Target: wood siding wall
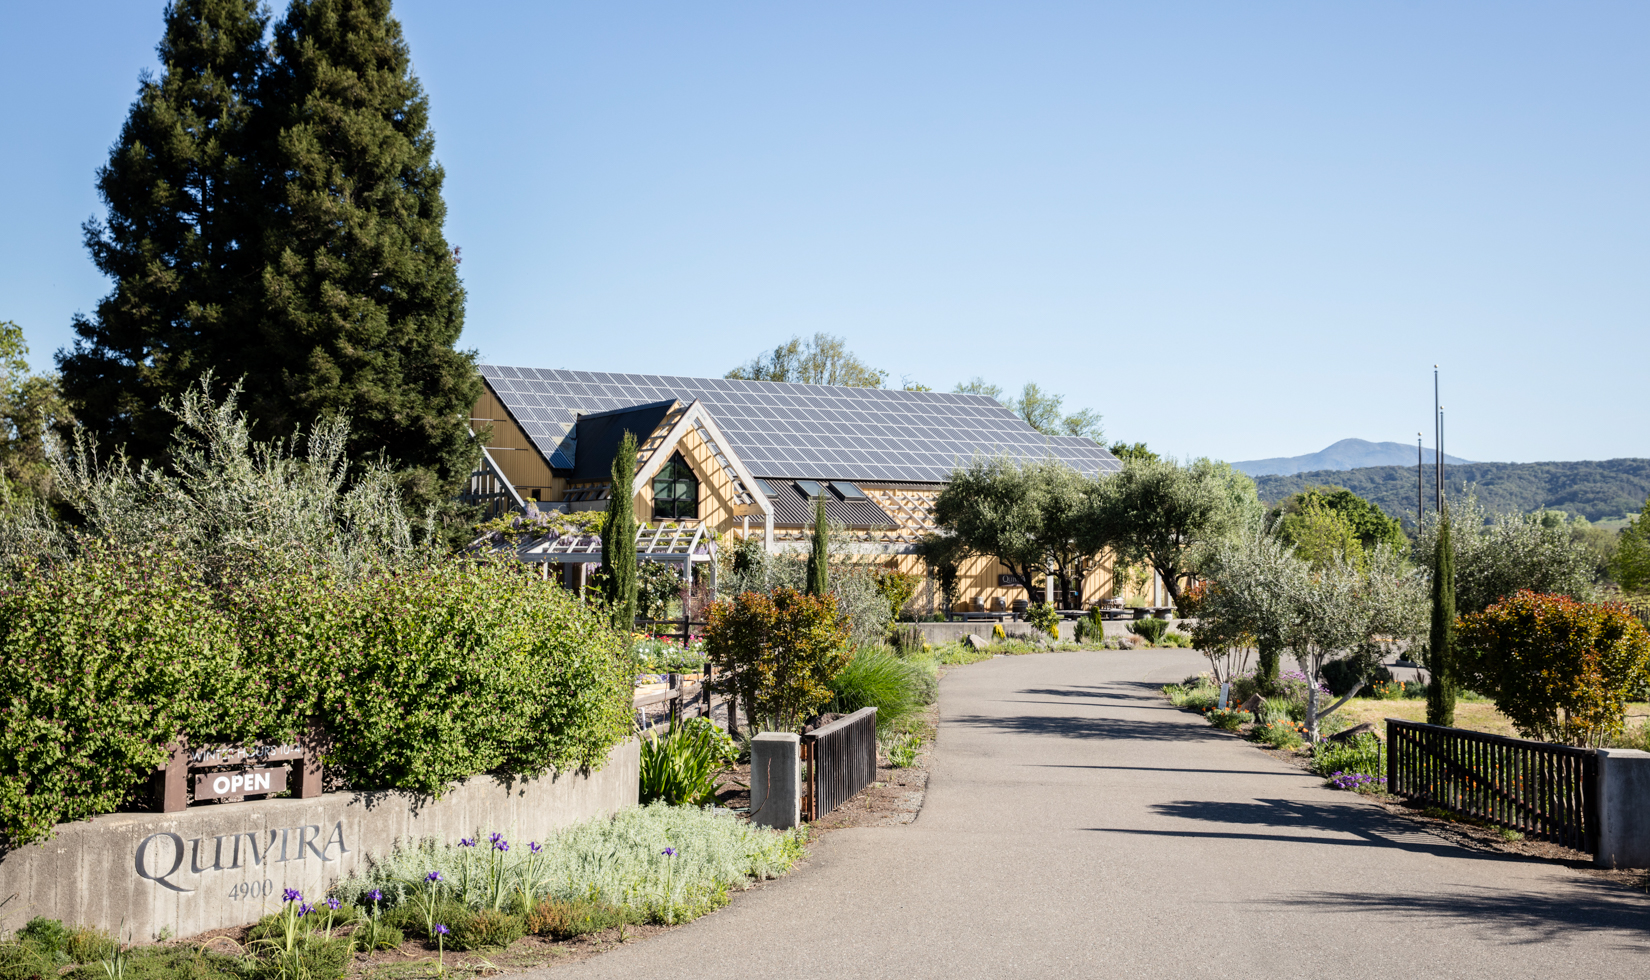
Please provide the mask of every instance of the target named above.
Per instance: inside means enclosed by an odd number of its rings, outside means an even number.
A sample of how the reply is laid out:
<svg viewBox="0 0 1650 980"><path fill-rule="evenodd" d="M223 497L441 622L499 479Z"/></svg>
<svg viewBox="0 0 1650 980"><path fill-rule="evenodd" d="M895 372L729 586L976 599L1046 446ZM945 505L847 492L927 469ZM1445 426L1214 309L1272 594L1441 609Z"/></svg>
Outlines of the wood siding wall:
<svg viewBox="0 0 1650 980"><path fill-rule="evenodd" d="M485 388L472 413L471 426L475 432L491 428L491 434L486 443L489 452L506 477L524 499L557 500L561 498L566 481L554 475L541 455L490 389Z"/></svg>

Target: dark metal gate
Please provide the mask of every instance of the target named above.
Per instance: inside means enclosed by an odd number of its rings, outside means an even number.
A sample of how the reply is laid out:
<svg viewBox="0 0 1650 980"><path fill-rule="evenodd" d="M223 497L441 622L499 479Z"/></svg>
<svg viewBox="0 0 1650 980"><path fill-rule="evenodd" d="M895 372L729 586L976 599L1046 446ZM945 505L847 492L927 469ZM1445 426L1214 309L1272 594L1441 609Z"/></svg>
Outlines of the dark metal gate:
<svg viewBox="0 0 1650 980"><path fill-rule="evenodd" d="M802 805L803 819L816 821L875 781L877 754L876 725L877 707L868 707L803 735L801 745L802 761L808 766Z"/></svg>
<svg viewBox="0 0 1650 980"><path fill-rule="evenodd" d="M1598 836L1598 758L1593 749L1519 739L1389 718L1387 724L1388 792L1489 822L1581 851L1596 852Z"/></svg>

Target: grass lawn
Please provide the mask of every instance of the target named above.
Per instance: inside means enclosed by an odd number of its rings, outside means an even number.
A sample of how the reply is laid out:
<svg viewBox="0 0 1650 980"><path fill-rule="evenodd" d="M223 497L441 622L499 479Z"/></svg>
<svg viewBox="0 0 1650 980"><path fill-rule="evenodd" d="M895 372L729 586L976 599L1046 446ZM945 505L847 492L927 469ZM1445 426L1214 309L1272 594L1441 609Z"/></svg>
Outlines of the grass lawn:
<svg viewBox="0 0 1650 980"><path fill-rule="evenodd" d="M1348 727L1370 721L1384 734L1383 720L1388 717L1417 722L1426 721L1426 701L1422 699L1382 700L1356 698L1335 712L1334 718ZM1455 727L1470 730L1519 738L1508 718L1499 712L1492 703L1457 701ZM1650 720L1650 703L1633 703L1628 706L1627 727L1631 729Z"/></svg>

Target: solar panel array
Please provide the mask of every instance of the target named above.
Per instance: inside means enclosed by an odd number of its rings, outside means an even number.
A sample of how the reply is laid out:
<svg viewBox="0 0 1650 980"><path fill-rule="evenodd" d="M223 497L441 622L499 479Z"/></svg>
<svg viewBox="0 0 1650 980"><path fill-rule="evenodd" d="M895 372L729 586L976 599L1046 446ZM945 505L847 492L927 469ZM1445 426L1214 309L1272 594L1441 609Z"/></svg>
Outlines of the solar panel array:
<svg viewBox="0 0 1650 980"><path fill-rule="evenodd" d="M946 482L953 470L976 456L1006 455L1022 459L1058 458L1086 474L1121 469L1121 464L1106 450L1086 438L1042 435L995 400L981 395L525 368L482 364L480 371L529 437L555 468L572 468L573 443L569 438L577 416L674 398L684 403L702 401L752 474L760 477L929 483Z"/></svg>

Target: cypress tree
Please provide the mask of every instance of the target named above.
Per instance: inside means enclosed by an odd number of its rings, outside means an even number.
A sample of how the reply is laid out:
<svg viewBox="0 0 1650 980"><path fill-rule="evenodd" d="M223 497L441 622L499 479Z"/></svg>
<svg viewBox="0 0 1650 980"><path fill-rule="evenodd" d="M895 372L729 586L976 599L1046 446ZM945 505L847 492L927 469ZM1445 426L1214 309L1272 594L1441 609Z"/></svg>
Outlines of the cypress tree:
<svg viewBox="0 0 1650 980"><path fill-rule="evenodd" d="M638 597L636 538L637 533L634 517L634 483L638 441L633 434L626 430L612 465L611 474L612 484L601 532L602 546L603 587L614 629L628 638L634 629Z"/></svg>
<svg viewBox="0 0 1650 980"><path fill-rule="evenodd" d="M109 444L124 445L135 458L157 458L167 449L176 420L160 407L177 400L204 370L218 365L232 343L228 335L244 310L249 274L247 247L257 236L248 202L251 179L244 158L255 89L267 57L263 39L267 21L256 0L177 0L165 9L165 31L157 50L162 67L160 78L145 77L108 161L97 173L97 189L108 210L106 221L87 221L83 235L96 267L115 282L92 316L74 318L75 345L56 352L63 391L77 418Z"/></svg>
<svg viewBox="0 0 1650 980"><path fill-rule="evenodd" d="M1259 689L1264 693L1270 693L1277 690L1282 646L1274 639L1269 638L1260 640L1257 646L1258 662L1255 676Z"/></svg>
<svg viewBox="0 0 1650 980"><path fill-rule="evenodd" d="M1454 559L1447 508L1441 515L1438 540L1435 547L1432 589L1432 612L1429 651L1427 662L1430 678L1427 694L1427 722L1434 725L1453 726L1457 694L1457 673L1454 654L1455 590L1453 575Z"/></svg>
<svg viewBox="0 0 1650 980"><path fill-rule="evenodd" d="M351 419L351 448L357 457L381 451L398 474L411 508L447 505L480 456L467 421L482 388L471 353L454 349L463 325L464 296L455 253L444 238L443 170L434 160L427 97L412 72L408 47L387 0L293 0L274 34L272 66L257 94L261 108L254 128L262 187L258 318L234 373L247 375L247 409L267 434L282 434L318 418L344 414Z"/></svg>
<svg viewBox="0 0 1650 980"><path fill-rule="evenodd" d="M816 498L814 531L812 538L812 547L807 566L806 585L806 593L823 597L828 591L828 525L824 497Z"/></svg>

